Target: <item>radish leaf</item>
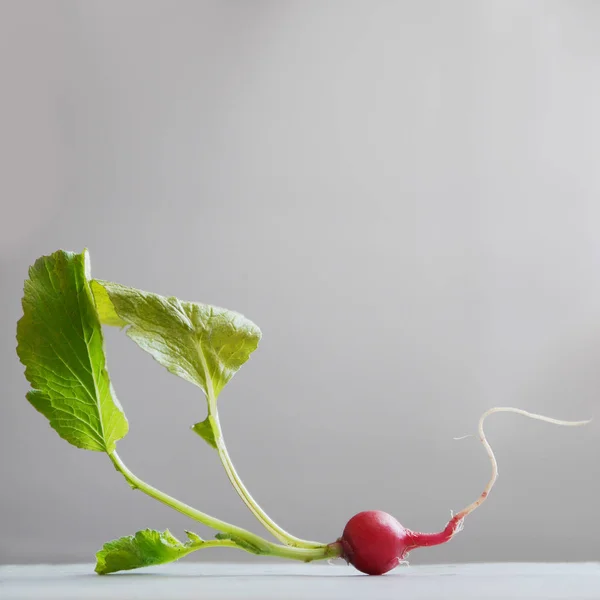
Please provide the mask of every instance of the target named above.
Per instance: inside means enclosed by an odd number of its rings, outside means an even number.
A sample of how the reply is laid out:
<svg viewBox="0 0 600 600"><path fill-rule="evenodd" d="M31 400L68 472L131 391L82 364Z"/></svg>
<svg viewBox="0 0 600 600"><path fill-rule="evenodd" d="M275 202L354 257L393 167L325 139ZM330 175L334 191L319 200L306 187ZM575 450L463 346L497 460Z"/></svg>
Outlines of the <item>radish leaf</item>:
<svg viewBox="0 0 600 600"><path fill-rule="evenodd" d="M145 529L136 533L135 535L123 537L106 543L96 554L97 563L95 569L98 574L107 574L123 570L129 570L147 566L170 563L200 548L204 542L195 534L188 534L190 541L185 544L181 542L167 530L163 532L150 529Z"/></svg>
<svg viewBox="0 0 600 600"><path fill-rule="evenodd" d="M214 431L218 429L217 428L213 417L214 416L210 415L203 421L195 424L192 428L195 432L203 438L209 445L215 449L218 449Z"/></svg>
<svg viewBox="0 0 600 600"><path fill-rule="evenodd" d="M23 315L17 325L18 355L25 368L25 375L32 387L26 396L30 403L49 420L50 424L63 439L80 448L96 451L113 452L117 441L126 435L128 428L127 420L113 390L106 367L101 327L89 284L90 268L87 250L80 254L59 250L51 255L40 257L29 270L29 278L24 282Z"/></svg>
<svg viewBox="0 0 600 600"><path fill-rule="evenodd" d="M106 325L128 324L127 335L141 348L152 355L155 359L172 373L200 387L205 393L209 402L209 414L216 406L216 399L224 387L257 347L261 336L259 328L239 313L208 305L181 301L174 297L166 297L105 281L93 280L92 287L102 321Z"/></svg>

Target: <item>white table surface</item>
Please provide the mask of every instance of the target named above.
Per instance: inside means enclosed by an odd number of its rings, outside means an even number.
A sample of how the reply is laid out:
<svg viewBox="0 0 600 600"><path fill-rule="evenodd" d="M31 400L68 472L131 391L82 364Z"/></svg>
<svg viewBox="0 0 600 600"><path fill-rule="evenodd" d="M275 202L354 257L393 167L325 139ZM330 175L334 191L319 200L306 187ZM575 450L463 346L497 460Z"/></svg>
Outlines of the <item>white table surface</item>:
<svg viewBox="0 0 600 600"><path fill-rule="evenodd" d="M187 562L98 577L90 564L64 565L34 565L0 566L0 596L2 600L33 599L56 600L119 600L123 599L166 600L200 599L221 600L241 599L280 600L332 600L435 599L488 600L531 599L600 600L600 563L543 564L519 563L438 565L400 567L390 574L380 577L365 576L344 565L251 564L193 563Z"/></svg>

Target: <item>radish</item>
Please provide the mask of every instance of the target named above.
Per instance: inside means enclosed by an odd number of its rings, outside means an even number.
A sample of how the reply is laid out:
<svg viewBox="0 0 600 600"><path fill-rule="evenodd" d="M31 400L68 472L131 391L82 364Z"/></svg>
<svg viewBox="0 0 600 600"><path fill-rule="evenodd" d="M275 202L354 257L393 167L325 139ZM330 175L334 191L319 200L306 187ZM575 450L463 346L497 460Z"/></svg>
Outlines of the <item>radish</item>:
<svg viewBox="0 0 600 600"><path fill-rule="evenodd" d="M298 538L279 526L253 498L237 472L228 453L218 413L218 398L226 385L257 348L262 335L258 327L239 313L210 305L182 301L103 280L92 279L88 250L79 254L62 250L39 258L30 269L24 286L23 315L17 325L17 352L31 387L25 398L44 416L59 436L77 448L104 453L131 487L216 532L213 539L205 539L186 529L187 540L181 541L168 530L146 529L105 543L96 555L96 573L105 574L172 562L204 548L229 548L254 554L307 562L343 558L363 573L375 575L386 573L402 562L413 549L446 543L462 528L464 519L488 497L498 475L496 460L483 432L483 421L492 413L506 411L560 425L583 425L589 421L570 422L554 419L513 408L493 408L484 413L479 422L479 437L492 463L492 477L477 500L452 517L444 529L436 533L420 533L405 528L393 517L382 511L364 511L349 519L341 537L332 544ZM276 542L205 513L152 486L131 471L117 452L117 443L128 433L129 425L122 406L116 396L107 370L103 342L103 325L125 329L128 337L171 373L200 388L207 417L190 427L218 456L236 493ZM201 488L208 493L210 486L204 477ZM163 438L157 434L155 441L160 444Z"/></svg>
<svg viewBox="0 0 600 600"><path fill-rule="evenodd" d="M338 541L342 547L342 558L361 572L371 575L381 575L393 569L405 560L411 550L421 547L435 546L450 541L456 533L462 530L465 517L482 504L488 496L498 476L498 469L496 459L484 433L483 422L490 415L497 412L511 412L558 425L571 426L584 425L590 421L563 421L528 412L520 409L508 407L496 407L485 412L480 419L478 428L479 438L487 452L492 466L492 475L487 485L477 500L452 517L444 529L436 533L424 533L412 531L404 527L392 516L382 511L374 510L361 512L352 517L345 526L342 536Z"/></svg>

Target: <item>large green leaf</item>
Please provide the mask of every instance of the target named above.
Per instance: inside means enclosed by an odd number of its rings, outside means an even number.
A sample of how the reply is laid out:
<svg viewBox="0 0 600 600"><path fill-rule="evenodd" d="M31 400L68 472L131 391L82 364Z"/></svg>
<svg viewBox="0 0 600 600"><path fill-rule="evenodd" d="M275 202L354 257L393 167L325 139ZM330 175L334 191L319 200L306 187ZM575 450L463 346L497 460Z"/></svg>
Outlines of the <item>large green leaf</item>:
<svg viewBox="0 0 600 600"><path fill-rule="evenodd" d="M29 277L24 284L23 315L17 325L18 356L25 367L25 375L32 387L26 397L36 409L49 419L51 425L60 436L75 446L89 450L110 452L114 450L116 441L125 436L128 430L127 420L112 388L106 367L101 326L89 284L90 272L88 252L77 254L60 250L51 255L39 258L29 270Z"/></svg>
<svg viewBox="0 0 600 600"><path fill-rule="evenodd" d="M213 306L181 301L174 297L165 297L110 282L93 280L92 288L102 322L108 325L129 325L127 335L171 372L203 389L209 399L216 399L223 388L258 346L261 333L256 325L238 313Z"/></svg>
<svg viewBox="0 0 600 600"><path fill-rule="evenodd" d="M132 536L128 536L108 542L96 554L97 563L95 569L98 574L107 574L123 570L129 570L154 565L163 564L175 561L201 547L203 542L197 535L189 533L190 541L183 544L167 530L160 532L155 530L147 529L138 532Z"/></svg>

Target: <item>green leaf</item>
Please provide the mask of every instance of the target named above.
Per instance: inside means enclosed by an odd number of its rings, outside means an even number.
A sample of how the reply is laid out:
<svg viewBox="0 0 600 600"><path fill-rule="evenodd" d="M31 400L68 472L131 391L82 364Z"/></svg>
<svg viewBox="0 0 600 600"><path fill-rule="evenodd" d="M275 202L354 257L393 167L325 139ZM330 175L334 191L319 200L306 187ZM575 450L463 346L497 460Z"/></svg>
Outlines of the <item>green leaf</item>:
<svg viewBox="0 0 600 600"><path fill-rule="evenodd" d="M108 542L96 554L97 563L95 569L98 574L109 574L117 571L133 569L172 562L198 549L203 543L199 536L191 534L196 538L184 544L175 537L167 530L163 532L149 529L145 529L132 536L128 536Z"/></svg>
<svg viewBox="0 0 600 600"><path fill-rule="evenodd" d="M189 543L191 543L197 545L202 545L205 541L197 534L188 530L184 530L186 534L189 539Z"/></svg>
<svg viewBox="0 0 600 600"><path fill-rule="evenodd" d="M93 280L92 287L103 323L109 325L125 323L129 325L127 335L171 372L203 389L209 400L216 399L223 388L258 346L261 333L256 325L238 313L213 306L181 301L174 297L166 297L105 281Z"/></svg>
<svg viewBox="0 0 600 600"><path fill-rule="evenodd" d="M195 432L205 440L209 445L215 449L217 449L217 445L214 432L216 427L213 416L210 415L203 421L195 424L192 428Z"/></svg>
<svg viewBox="0 0 600 600"><path fill-rule="evenodd" d="M89 257L86 249L81 255L60 250L51 255L39 258L29 270L29 277L24 284L23 315L17 325L17 354L25 367L25 376L33 388L26 397L36 409L49 419L51 425L63 439L80 448L96 451L112 452L117 441L126 435L128 428L127 420L113 390L106 367L101 326L96 310L89 283L90 273Z"/></svg>

